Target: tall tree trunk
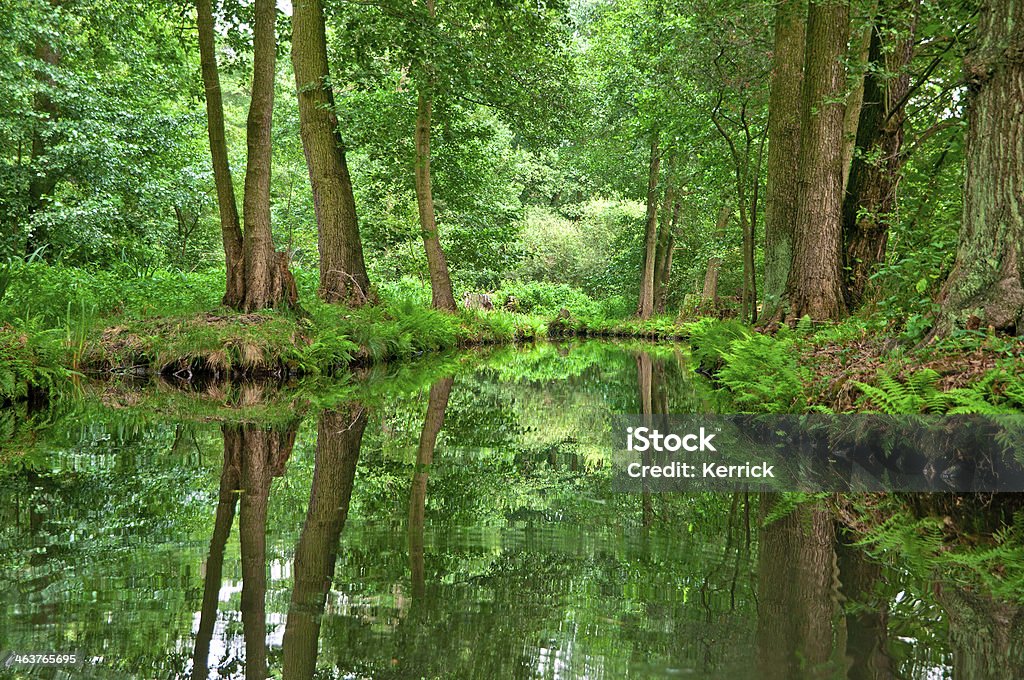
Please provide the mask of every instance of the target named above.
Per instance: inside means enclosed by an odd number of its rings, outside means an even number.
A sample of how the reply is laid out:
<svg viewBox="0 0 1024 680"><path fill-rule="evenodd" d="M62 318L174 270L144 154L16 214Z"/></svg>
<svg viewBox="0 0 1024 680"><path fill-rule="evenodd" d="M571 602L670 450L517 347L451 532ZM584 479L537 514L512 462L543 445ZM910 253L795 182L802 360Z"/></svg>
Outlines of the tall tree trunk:
<svg viewBox="0 0 1024 680"><path fill-rule="evenodd" d="M939 296L942 306L935 332L938 336L948 334L956 325L985 326L1017 333L1022 331L1021 316L1024 310L1024 139L1024 46L1020 37L1024 22L1024 0L987 0L979 17L977 46L964 59L969 88L964 205L956 263Z"/></svg>
<svg viewBox="0 0 1024 680"><path fill-rule="evenodd" d="M675 196L675 188L670 182L666 187L658 228L653 286L653 312L660 313L664 311L666 282L665 278L666 268L670 259L673 240L672 229L672 217L676 201Z"/></svg>
<svg viewBox="0 0 1024 680"><path fill-rule="evenodd" d="M336 410L325 410L319 417L313 478L307 515L296 548L293 566L294 585L283 637L283 677L287 680L310 680L315 673L321 624L327 596L332 584L339 548L339 541L347 517L363 435L368 419L366 409L359 405L350 405Z"/></svg>
<svg viewBox="0 0 1024 680"><path fill-rule="evenodd" d="M845 301L851 311L862 303L871 273L884 259L891 217L895 212L897 186L903 161L901 150L904 134L903 125L906 117L905 100L910 88L910 78L907 69L913 54L917 9L910 13L907 0L882 3L878 20L885 16L911 16L907 26L889 26L888 37L896 30L900 35L891 46L883 45L882 28L876 23L872 33L868 56L869 66L863 82L863 100L860 111L856 140L857 153L852 162L843 208L844 269L845 273Z"/></svg>
<svg viewBox="0 0 1024 680"><path fill-rule="evenodd" d="M226 449L240 461L240 478L239 537L241 560L242 585L240 603L245 650L245 680L262 680L267 677L266 620L265 600L266 588L266 538L268 501L272 477L283 474L285 462L293 449L297 427L293 425L286 430L266 430L254 425L222 425Z"/></svg>
<svg viewBox="0 0 1024 680"><path fill-rule="evenodd" d="M226 280L223 304L232 307L240 307L244 296L243 267L243 241L227 150L221 89L215 47L215 31L211 0L196 0L198 38L202 77L204 85L208 122L207 126L220 219L223 249L225 254Z"/></svg>
<svg viewBox="0 0 1024 680"><path fill-rule="evenodd" d="M253 72L252 91L247 123L247 160L243 204L244 233L243 238L243 276L245 288L242 307L250 311L274 306L280 303L292 304L296 302L295 286L287 267L287 254L275 252L271 226L270 193L272 146L272 120L276 55L276 5L274 0L255 0L255 17L253 31Z"/></svg>
<svg viewBox="0 0 1024 680"><path fill-rule="evenodd" d="M237 503L240 477L240 468L239 452L234 442L224 437L224 455L214 527L210 542L209 554L205 564L204 587L199 621L193 655L193 667L191 676L193 680L206 680L208 676L210 646L215 627L221 586L224 552L234 518Z"/></svg>
<svg viewBox="0 0 1024 680"><path fill-rule="evenodd" d="M351 179L335 111L335 101L329 77L324 12L321 0L294 0L292 16L292 59L298 95L300 132L309 173L318 228L318 247L320 259L320 295L325 301L360 306L371 300L370 282L365 266Z"/></svg>
<svg viewBox="0 0 1024 680"><path fill-rule="evenodd" d="M449 312L457 311L446 257L440 244L433 201L430 162L430 145L432 114L432 100L425 92L419 93L415 134L415 180L418 210L431 283L432 297L432 306L436 309Z"/></svg>
<svg viewBox="0 0 1024 680"><path fill-rule="evenodd" d="M432 64L427 64L424 69L426 82L420 85L414 139L414 170L417 205L432 289L432 306L436 309L449 312L457 312L447 261L439 239L432 189L431 162L432 90L434 82ZM435 17L435 0L426 0L426 6L431 23Z"/></svg>
<svg viewBox="0 0 1024 680"><path fill-rule="evenodd" d="M636 314L641 320L649 319L653 313L654 305L654 282L655 260L657 240L657 218L658 186L660 167L660 154L658 133L652 135L650 149L644 245L644 251L638 303Z"/></svg>
<svg viewBox="0 0 1024 680"><path fill-rule="evenodd" d="M782 303L792 259L798 188L798 163L800 147L800 102L803 74L805 43L805 16L803 0L785 0L778 4L775 17L775 30L769 106L765 241L764 298L762 318L781 320L784 311Z"/></svg>
<svg viewBox="0 0 1024 680"><path fill-rule="evenodd" d="M841 265L842 150L844 113L845 69L842 57L846 52L849 29L849 0L811 0L809 4L801 114L801 137L799 163L799 184L793 257L786 288L790 321L808 315L815 320L839 319L845 312Z"/></svg>
<svg viewBox="0 0 1024 680"><path fill-rule="evenodd" d="M718 279L721 263L721 257L713 256L708 259L701 297L701 303L702 307L713 309L717 308L717 291ZM728 205L723 205L720 209L716 223L715 233L716 239L720 240L724 238L732 210Z"/></svg>
<svg viewBox="0 0 1024 680"><path fill-rule="evenodd" d="M427 409L419 442L415 469L410 492L408 530L410 571L414 601L421 600L425 594L425 547L424 538L425 506L429 474L438 435L443 425L453 383L453 378L447 376L435 383L430 389Z"/></svg>
<svg viewBox="0 0 1024 680"><path fill-rule="evenodd" d="M756 271L755 266L757 219L760 196L760 180L764 157L764 150L767 133L766 127L760 137L753 179L749 212L749 222L747 227L744 231L744 260L745 286L749 293L749 320L752 325L758 321L758 293ZM748 137L748 150L750 145Z"/></svg>
<svg viewBox="0 0 1024 680"><path fill-rule="evenodd" d="M672 207L671 218L668 231L668 239L663 249L664 255L660 270L656 275L655 306L657 313L664 313L670 287L670 280L676 241L676 232L678 227L682 206L681 202L677 197Z"/></svg>
<svg viewBox="0 0 1024 680"><path fill-rule="evenodd" d="M859 37L851 40L851 59L855 59L856 68L864 68L864 75L858 75L855 83L847 97L844 118L843 176L843 189L844 197L847 190L850 172L855 151L861 111L864 102L865 88L865 83L869 68L872 63L870 59L870 48L875 28L874 23L863 30ZM872 18L877 14L877 1L876 6L872 11Z"/></svg>

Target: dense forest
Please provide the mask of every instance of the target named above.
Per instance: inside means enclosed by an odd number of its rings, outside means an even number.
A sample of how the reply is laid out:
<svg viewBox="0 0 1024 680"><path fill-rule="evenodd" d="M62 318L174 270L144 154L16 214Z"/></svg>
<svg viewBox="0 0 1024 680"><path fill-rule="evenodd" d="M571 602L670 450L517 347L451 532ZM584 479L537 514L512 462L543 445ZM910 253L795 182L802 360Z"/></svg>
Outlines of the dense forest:
<svg viewBox="0 0 1024 680"><path fill-rule="evenodd" d="M1024 299L1021 281L1022 151L1018 4L1009 0L953 3L915 1L734 3L727 2L421 3L95 3L7 0L3 14L2 184L5 321L46 326L71 310L85 321L212 308L215 291L225 306L246 311L289 306L302 311L317 299L350 307L414 300L445 312L486 305L522 312L567 309L575 318L730 315L768 327L807 316L817 322L858 315L871 330L900 335L909 342L976 328L1015 334ZM113 281L137 280L138 301L103 293Z"/></svg>
<svg viewBox="0 0 1024 680"><path fill-rule="evenodd" d="M1024 74L1023 0L0 0L0 655L15 678L94 677L169 678L460 677L1024 678ZM789 482L716 488L617 488L621 424L627 415L648 426L687 413L772 442ZM27 652L76 654L61 670L22 661Z"/></svg>

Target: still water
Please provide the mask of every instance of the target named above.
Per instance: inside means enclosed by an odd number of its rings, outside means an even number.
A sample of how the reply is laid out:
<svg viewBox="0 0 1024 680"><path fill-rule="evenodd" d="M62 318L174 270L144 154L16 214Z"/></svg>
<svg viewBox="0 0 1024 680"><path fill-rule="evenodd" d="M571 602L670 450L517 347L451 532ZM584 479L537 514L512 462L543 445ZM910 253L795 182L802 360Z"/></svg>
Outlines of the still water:
<svg viewBox="0 0 1024 680"><path fill-rule="evenodd" d="M0 458L0 652L77 652L88 661L78 667L0 669L0 677L53 678L738 678L875 678L1016 677L1009 636L1022 609L1014 602L985 603L1006 613L1006 631L993 631L966 615L948 615L950 600L978 597L969 585L935 581L934 575L852 545L826 511L807 505L761 527L776 500L743 494L613 494L606 462L612 445L609 418L618 412L715 412L725 408L710 386L692 372L682 347L588 343L494 350L443 357L409 369L373 371L343 386L323 383L276 390L207 388L186 398L159 384L137 392L101 386L86 404L21 426L5 424L6 453Z"/></svg>

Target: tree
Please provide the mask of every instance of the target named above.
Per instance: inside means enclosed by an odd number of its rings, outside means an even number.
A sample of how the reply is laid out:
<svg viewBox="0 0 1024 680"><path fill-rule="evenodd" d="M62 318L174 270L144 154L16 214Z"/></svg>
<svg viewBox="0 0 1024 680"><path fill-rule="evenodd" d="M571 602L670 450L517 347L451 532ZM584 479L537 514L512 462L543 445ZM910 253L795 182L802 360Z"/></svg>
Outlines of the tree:
<svg viewBox="0 0 1024 680"><path fill-rule="evenodd" d="M940 294L941 309L932 336L945 336L958 326L974 327L989 326L997 330L1020 333L1024 303L1024 130L1024 62L1019 28L1024 25L1024 3L1019 0L987 0L982 7L978 22L976 47L965 56L964 65L968 87L966 166L963 213L955 265Z"/></svg>
<svg viewBox="0 0 1024 680"><path fill-rule="evenodd" d="M199 28L203 79L207 92L208 127L218 195L227 272L225 304L250 311L274 306L280 303L297 304L297 290L288 266L288 254L275 252L271 227L270 190L272 146L272 122L276 57L276 7L273 0L255 0L253 32L253 74L247 126L247 154L243 201L244 231L239 242L236 207L227 157L218 71L214 49L214 28L211 5L208 0L197 0L197 24Z"/></svg>
<svg viewBox="0 0 1024 680"><path fill-rule="evenodd" d="M655 266L658 231L658 189L661 155L659 144L659 137L657 133L651 136L647 190L643 264L641 274L639 299L636 314L638 318L645 320L650 318L654 310Z"/></svg>
<svg viewBox="0 0 1024 680"><path fill-rule="evenodd" d="M807 315L815 320L838 319L846 312L842 290L841 262L842 144L844 111L845 71L842 56L846 53L849 30L849 0L810 0L808 13L801 109L801 127L796 224L793 257L786 288L789 306L788 319L797 319Z"/></svg>
<svg viewBox="0 0 1024 680"><path fill-rule="evenodd" d="M320 256L320 296L327 301L359 306L374 299L365 265L351 178L346 158L345 148L334 111L335 101L328 66L324 12L321 0L295 0L292 13L292 59L298 96L301 136L310 178L318 230L318 248Z"/></svg>
<svg viewBox="0 0 1024 680"><path fill-rule="evenodd" d="M241 307L244 295L244 285L242 263L243 239L227 151L222 96L216 54L214 21L212 11L212 0L196 0L198 39L208 121L207 126L220 219L223 247L227 272L223 304L232 307Z"/></svg>
<svg viewBox="0 0 1024 680"><path fill-rule="evenodd" d="M247 155L243 202L244 235L243 240L243 275L245 286L242 307L249 311L270 307L282 302L292 304L297 302L296 287L287 266L287 254L275 252L271 227L270 192L272 145L272 122L276 57L276 5L274 0L255 0L255 18L253 30L253 68L252 91L247 124Z"/></svg>
<svg viewBox="0 0 1024 680"><path fill-rule="evenodd" d="M846 305L852 310L861 304L871 274L884 257L891 219L895 212L898 182L904 159L902 151L906 105L910 92L910 75L907 68L913 55L919 1L911 8L909 0L882 2L872 27L867 70L863 79L863 95L856 132L856 151L852 161L842 214L845 282L844 289Z"/></svg>
<svg viewBox="0 0 1024 680"><path fill-rule="evenodd" d="M800 138L800 97L803 78L806 19L803 0L784 0L777 7L774 23L774 43L771 78L768 125L767 179L765 200L764 295L763 319L780 320L783 314L782 299L785 292L793 250L793 231L797 218L797 209Z"/></svg>
<svg viewBox="0 0 1024 680"><path fill-rule="evenodd" d="M654 287L654 308L656 313L663 313L666 307L676 238L675 234L679 221L682 207L681 200L678 196L679 191L671 184L666 191L659 228Z"/></svg>
<svg viewBox="0 0 1024 680"><path fill-rule="evenodd" d="M431 174L431 135L434 89L436 84L434 76L434 65L430 62L422 63L422 73L418 84L414 142L414 173L417 204L423 241L430 274L433 307L440 310L452 312L457 310L446 257L439 241ZM426 0L427 24L432 30L435 26L436 16L434 0Z"/></svg>

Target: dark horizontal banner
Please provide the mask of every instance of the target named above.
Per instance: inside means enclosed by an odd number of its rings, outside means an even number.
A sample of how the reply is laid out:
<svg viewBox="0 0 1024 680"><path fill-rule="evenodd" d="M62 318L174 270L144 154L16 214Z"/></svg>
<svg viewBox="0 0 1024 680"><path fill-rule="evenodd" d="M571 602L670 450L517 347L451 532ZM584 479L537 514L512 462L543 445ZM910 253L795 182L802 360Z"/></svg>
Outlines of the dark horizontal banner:
<svg viewBox="0 0 1024 680"><path fill-rule="evenodd" d="M625 492L727 491L747 489L769 491L1012 492L1024 492L1024 415L889 416L872 414L746 415L679 415L617 416L612 423L616 446L612 459L615 490Z"/></svg>

